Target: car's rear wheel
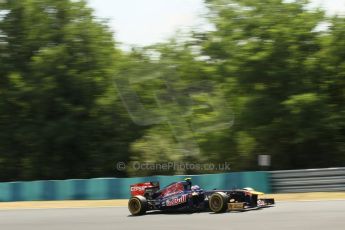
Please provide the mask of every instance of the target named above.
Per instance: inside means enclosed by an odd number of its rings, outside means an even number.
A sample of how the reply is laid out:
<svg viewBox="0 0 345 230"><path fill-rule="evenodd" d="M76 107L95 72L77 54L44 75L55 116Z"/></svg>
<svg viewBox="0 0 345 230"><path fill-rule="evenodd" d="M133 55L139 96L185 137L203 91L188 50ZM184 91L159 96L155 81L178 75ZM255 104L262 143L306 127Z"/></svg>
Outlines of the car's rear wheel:
<svg viewBox="0 0 345 230"><path fill-rule="evenodd" d="M226 211L227 209L228 197L226 194L226 193L221 192L217 192L213 194L212 194L209 199L209 207L211 210L212 211L216 213L221 213Z"/></svg>
<svg viewBox="0 0 345 230"><path fill-rule="evenodd" d="M131 214L135 216L138 215L142 215L146 213L147 209L147 201L145 197L141 196L137 196L130 198L130 199L128 203L128 208Z"/></svg>

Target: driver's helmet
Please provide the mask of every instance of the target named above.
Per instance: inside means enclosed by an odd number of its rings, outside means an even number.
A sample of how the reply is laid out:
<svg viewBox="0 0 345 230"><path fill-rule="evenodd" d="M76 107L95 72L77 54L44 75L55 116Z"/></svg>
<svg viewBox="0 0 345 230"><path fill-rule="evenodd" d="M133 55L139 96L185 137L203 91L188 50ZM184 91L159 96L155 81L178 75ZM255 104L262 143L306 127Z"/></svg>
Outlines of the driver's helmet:
<svg viewBox="0 0 345 230"><path fill-rule="evenodd" d="M200 190L200 187L197 185L193 185L191 188L192 191Z"/></svg>
<svg viewBox="0 0 345 230"><path fill-rule="evenodd" d="M191 178L186 178L184 179L191 187L192 183Z"/></svg>

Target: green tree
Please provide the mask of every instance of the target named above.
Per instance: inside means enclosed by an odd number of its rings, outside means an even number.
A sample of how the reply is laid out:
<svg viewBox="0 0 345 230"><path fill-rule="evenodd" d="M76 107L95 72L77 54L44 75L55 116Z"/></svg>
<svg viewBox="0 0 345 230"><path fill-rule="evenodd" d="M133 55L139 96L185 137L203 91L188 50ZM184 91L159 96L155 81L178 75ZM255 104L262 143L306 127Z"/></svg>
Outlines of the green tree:
<svg viewBox="0 0 345 230"><path fill-rule="evenodd" d="M341 34L341 28L331 35L327 35L328 31L318 29L319 25L327 20L322 10L308 10L308 1L297 1L289 2L278 0L255 1L251 0L237 1L208 0L207 3L211 12L210 17L215 26L215 31L207 34L202 42L205 55L209 56L217 67L220 75L234 79L237 85L238 98L242 101L237 122L237 151L250 151L243 169L255 168L257 154L270 154L273 158L272 169L315 167L320 167L344 165L343 158L339 157L339 145L337 139L342 136L336 131L339 121L330 120L336 113L329 98L330 94L322 89L327 85L327 78L336 79L335 72L327 73L327 68L338 65L334 62L328 62L322 64L324 58L341 59L341 55L332 52L333 58L329 54L320 59L329 45L321 41L329 39L338 39L333 36ZM250 145L244 150L243 146L249 141ZM343 121L343 117L336 115L338 119ZM337 81L336 85L341 88L341 83Z"/></svg>
<svg viewBox="0 0 345 230"><path fill-rule="evenodd" d="M1 1L0 42L0 131L0 174L2 180L79 178L115 175L115 162L129 160L128 147L131 140L137 136L135 126L131 124L126 113L119 103L113 83L113 77L124 56L116 49L112 34L106 24L95 19L91 9L87 7L85 1L55 0L25 0L21 1Z"/></svg>
<svg viewBox="0 0 345 230"><path fill-rule="evenodd" d="M138 54L135 66L135 71L126 71L125 77L133 79L138 84L135 88L140 96L145 107L149 111L155 111L151 114L154 118L141 138L132 143L132 160L156 163L164 162L191 163L198 163L223 162L234 157L223 153L228 152L228 143L222 141L227 134L224 130L230 128L234 119L231 107L232 101L229 102L223 93L224 89L220 88L225 84L217 84L221 81L213 79L221 77L216 75L214 68L199 58L193 43L180 42L175 38L167 43L159 44L132 52ZM150 171L146 172L129 170L130 175L171 174L175 171ZM181 170L174 173L201 173L207 171L197 170ZM138 116L144 118L146 113L135 111ZM228 87L232 85L228 83Z"/></svg>

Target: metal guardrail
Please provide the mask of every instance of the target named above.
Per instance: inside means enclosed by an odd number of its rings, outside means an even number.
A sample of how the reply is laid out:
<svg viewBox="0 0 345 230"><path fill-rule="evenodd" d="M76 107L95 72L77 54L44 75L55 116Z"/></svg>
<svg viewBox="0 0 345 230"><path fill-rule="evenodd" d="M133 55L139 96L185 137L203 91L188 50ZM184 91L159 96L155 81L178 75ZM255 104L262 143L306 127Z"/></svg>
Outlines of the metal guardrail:
<svg viewBox="0 0 345 230"><path fill-rule="evenodd" d="M293 170L271 171L271 183L273 192L278 193L304 192L317 192L340 191L345 191L345 168L325 168L321 169L315 169Z"/></svg>

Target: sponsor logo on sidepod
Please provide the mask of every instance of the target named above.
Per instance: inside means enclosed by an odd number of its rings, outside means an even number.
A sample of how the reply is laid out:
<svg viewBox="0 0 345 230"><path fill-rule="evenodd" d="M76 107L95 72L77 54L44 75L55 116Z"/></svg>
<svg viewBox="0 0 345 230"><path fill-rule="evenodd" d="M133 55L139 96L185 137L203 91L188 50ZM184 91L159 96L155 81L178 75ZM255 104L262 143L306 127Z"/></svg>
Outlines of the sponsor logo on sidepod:
<svg viewBox="0 0 345 230"><path fill-rule="evenodd" d="M173 206L184 203L187 201L187 195L182 195L181 197L177 198L177 197L170 200L167 200L166 205L169 206Z"/></svg>

